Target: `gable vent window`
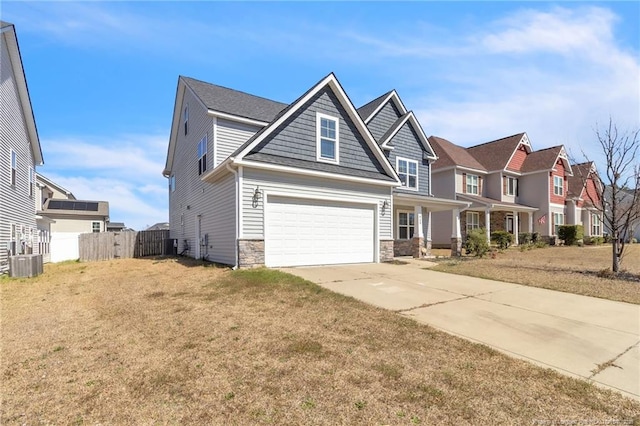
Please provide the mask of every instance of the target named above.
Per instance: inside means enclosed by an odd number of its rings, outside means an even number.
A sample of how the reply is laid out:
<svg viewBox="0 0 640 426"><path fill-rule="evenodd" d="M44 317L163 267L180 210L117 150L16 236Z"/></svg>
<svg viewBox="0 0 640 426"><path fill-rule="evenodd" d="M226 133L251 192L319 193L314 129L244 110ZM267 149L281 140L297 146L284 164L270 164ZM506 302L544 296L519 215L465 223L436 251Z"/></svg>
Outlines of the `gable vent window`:
<svg viewBox="0 0 640 426"><path fill-rule="evenodd" d="M10 184L14 186L16 185L17 177L17 156L15 152L11 150L11 167L10 180Z"/></svg>
<svg viewBox="0 0 640 426"><path fill-rule="evenodd" d="M199 143L198 146L198 173L200 174L204 173L207 169L207 138L206 134Z"/></svg>
<svg viewBox="0 0 640 426"><path fill-rule="evenodd" d="M327 162L338 163L339 159L339 133L338 118L333 117L318 113L317 114L316 124L317 146L317 160Z"/></svg>
<svg viewBox="0 0 640 426"><path fill-rule="evenodd" d="M189 108L188 104L187 104L184 109L183 115L184 129L184 134L187 135L188 133L188 126L189 112Z"/></svg>

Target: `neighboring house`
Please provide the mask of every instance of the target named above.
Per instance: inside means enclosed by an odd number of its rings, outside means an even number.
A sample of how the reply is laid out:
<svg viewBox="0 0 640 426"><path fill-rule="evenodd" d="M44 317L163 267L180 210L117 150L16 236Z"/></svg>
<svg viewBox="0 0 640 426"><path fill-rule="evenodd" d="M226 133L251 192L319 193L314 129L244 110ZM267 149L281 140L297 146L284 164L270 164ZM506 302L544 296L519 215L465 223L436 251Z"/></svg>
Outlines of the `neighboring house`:
<svg viewBox="0 0 640 426"><path fill-rule="evenodd" d="M473 203L459 218L438 214L434 220L437 226L433 236L434 244L441 246L447 245L448 239L446 232L449 223L459 220L464 234L473 229L484 228L489 238L491 231L502 230L512 233L517 245L520 232L536 232L547 239L557 234L557 227L566 223L567 178L573 175L564 147L560 146L534 151L526 134L522 133L465 149L442 138L431 136L429 140L440 158L434 163L432 174L434 194L440 197L453 197Z"/></svg>
<svg viewBox="0 0 640 426"><path fill-rule="evenodd" d="M167 222L159 222L147 228L146 230L170 230L170 224Z"/></svg>
<svg viewBox="0 0 640 426"><path fill-rule="evenodd" d="M106 225L106 231L111 232L119 232L128 230L123 222L108 222Z"/></svg>
<svg viewBox="0 0 640 426"><path fill-rule="evenodd" d="M467 201L456 201L452 198L435 198L432 193L432 163L438 159L414 113L407 110L396 91L392 90L358 109L359 113L399 177L402 185L393 189L392 198L392 212L394 251L395 256L411 255L417 258L429 253L432 246L432 214L446 211L448 215L459 215L461 210L467 208L471 203ZM460 227L456 228L454 224L443 232L449 232L454 244L461 241Z"/></svg>
<svg viewBox="0 0 640 426"><path fill-rule="evenodd" d="M601 184L596 175L596 168L594 162L588 162L572 165L573 175L568 177L568 187L566 204L567 224L583 225L584 237L602 236L604 231L600 196L602 189L597 187Z"/></svg>
<svg viewBox="0 0 640 426"><path fill-rule="evenodd" d="M629 228L621 237L626 242L631 242L634 237L636 242L640 241L640 200L636 199L635 202L635 210L631 215L632 220L635 216L635 219L630 221ZM631 205L634 201L634 190L620 188L617 192L619 211L625 212ZM611 209L611 200L613 195L612 186L606 186L604 192L605 204L607 209ZM605 219L603 228L605 234L612 236L613 234L608 223Z"/></svg>
<svg viewBox="0 0 640 426"><path fill-rule="evenodd" d="M166 165L163 174L169 179L170 236L178 240L178 253L241 267L261 265L282 266L386 261L392 259L396 250L420 255L432 222L421 217L430 209L466 207L468 203L430 198L429 162L436 158L413 113L407 112L394 91L375 100L356 111L334 74L330 74L289 105L185 77L179 77ZM413 249L406 247L412 236L415 241ZM387 106L397 110L387 115Z"/></svg>
<svg viewBox="0 0 640 426"><path fill-rule="evenodd" d="M79 258L79 241L78 237L81 233L106 232L109 221L109 202L103 201L77 200L73 193L38 173L36 177L37 183L39 204L37 208L39 217L38 224L42 231L47 230L50 236L49 254L45 261L57 262Z"/></svg>
<svg viewBox="0 0 640 426"><path fill-rule="evenodd" d="M43 158L17 39L15 28L12 24L0 21L0 198L0 273L8 272L8 258L12 255L27 253L37 253L39 249L35 202L35 167L43 164Z"/></svg>

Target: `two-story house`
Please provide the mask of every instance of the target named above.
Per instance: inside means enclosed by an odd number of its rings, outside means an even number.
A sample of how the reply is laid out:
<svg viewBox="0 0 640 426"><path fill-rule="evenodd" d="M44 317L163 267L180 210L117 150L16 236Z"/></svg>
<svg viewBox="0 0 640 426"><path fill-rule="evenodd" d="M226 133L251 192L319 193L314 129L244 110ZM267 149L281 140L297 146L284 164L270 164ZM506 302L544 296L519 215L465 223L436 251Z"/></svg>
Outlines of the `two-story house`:
<svg viewBox="0 0 640 426"><path fill-rule="evenodd" d="M460 200L471 201L471 205L459 218L464 235L472 229L485 228L488 238L493 230L502 230L512 233L517 245L519 232L538 232L541 236L550 237L557 234L557 227L565 223L565 203L567 195L567 178L573 174L566 153L562 146L533 151L529 139L525 133L515 135L467 148L456 145L442 138L431 136L429 140L440 158L434 165L432 173L434 194L441 197L454 197ZM433 220L438 224L434 239L436 245L448 245L448 236L441 229L447 229L447 224L457 218L440 215Z"/></svg>
<svg viewBox="0 0 640 426"><path fill-rule="evenodd" d="M35 167L43 164L43 158L15 29L14 25L0 20L0 209L0 274L8 270L9 256L26 253L32 253L38 234L36 220Z"/></svg>
<svg viewBox="0 0 640 426"><path fill-rule="evenodd" d="M241 267L258 265L279 266L367 262L392 259L393 249L391 189L401 184L399 178L334 75L330 73L289 105L184 77L179 77L166 165L164 171L169 183L170 230L172 238L178 239L178 253Z"/></svg>
<svg viewBox="0 0 640 426"><path fill-rule="evenodd" d="M422 257L429 254L432 246L432 215L437 212L445 212L458 216L461 210L469 207L470 201L456 201L453 197L445 198L436 198L431 191L432 182L431 173L432 163L438 159L432 147L414 113L407 110L396 91L392 90L359 108L359 113L400 178L402 185L393 189L392 200L394 256L405 256ZM460 240L460 228L453 225L449 228L452 238Z"/></svg>
<svg viewBox="0 0 640 426"><path fill-rule="evenodd" d="M571 224L578 224L583 226L585 237L589 237L602 236L604 232L602 213L601 195L603 191L600 180L597 177L596 165L592 162L586 162L572 165L573 175L568 178L568 187L566 205L566 214L567 222Z"/></svg>

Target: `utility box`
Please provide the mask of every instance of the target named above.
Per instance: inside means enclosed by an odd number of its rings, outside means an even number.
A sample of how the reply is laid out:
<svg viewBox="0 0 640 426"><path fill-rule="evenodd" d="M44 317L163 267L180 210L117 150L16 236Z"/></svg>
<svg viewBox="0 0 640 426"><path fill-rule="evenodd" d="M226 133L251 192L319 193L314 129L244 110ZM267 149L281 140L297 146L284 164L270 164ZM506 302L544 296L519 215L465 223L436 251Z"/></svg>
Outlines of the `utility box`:
<svg viewBox="0 0 640 426"><path fill-rule="evenodd" d="M10 277L34 277L43 273L43 259L41 254L27 254L25 255L18 255L9 257L9 273Z"/></svg>

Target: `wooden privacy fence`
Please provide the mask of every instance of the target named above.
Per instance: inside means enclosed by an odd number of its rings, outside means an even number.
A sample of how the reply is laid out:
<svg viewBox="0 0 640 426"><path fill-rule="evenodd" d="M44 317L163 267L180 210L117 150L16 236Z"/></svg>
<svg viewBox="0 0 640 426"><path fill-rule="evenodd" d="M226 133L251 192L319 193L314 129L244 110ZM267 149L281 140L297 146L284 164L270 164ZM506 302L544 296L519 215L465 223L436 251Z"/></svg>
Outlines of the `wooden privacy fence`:
<svg viewBox="0 0 640 426"><path fill-rule="evenodd" d="M136 258L148 256L166 255L174 253L174 240L169 238L169 230L155 230L153 231L143 231L135 232L131 231L117 232L86 233L79 235L79 253L80 261L94 261L115 259L122 258Z"/></svg>

